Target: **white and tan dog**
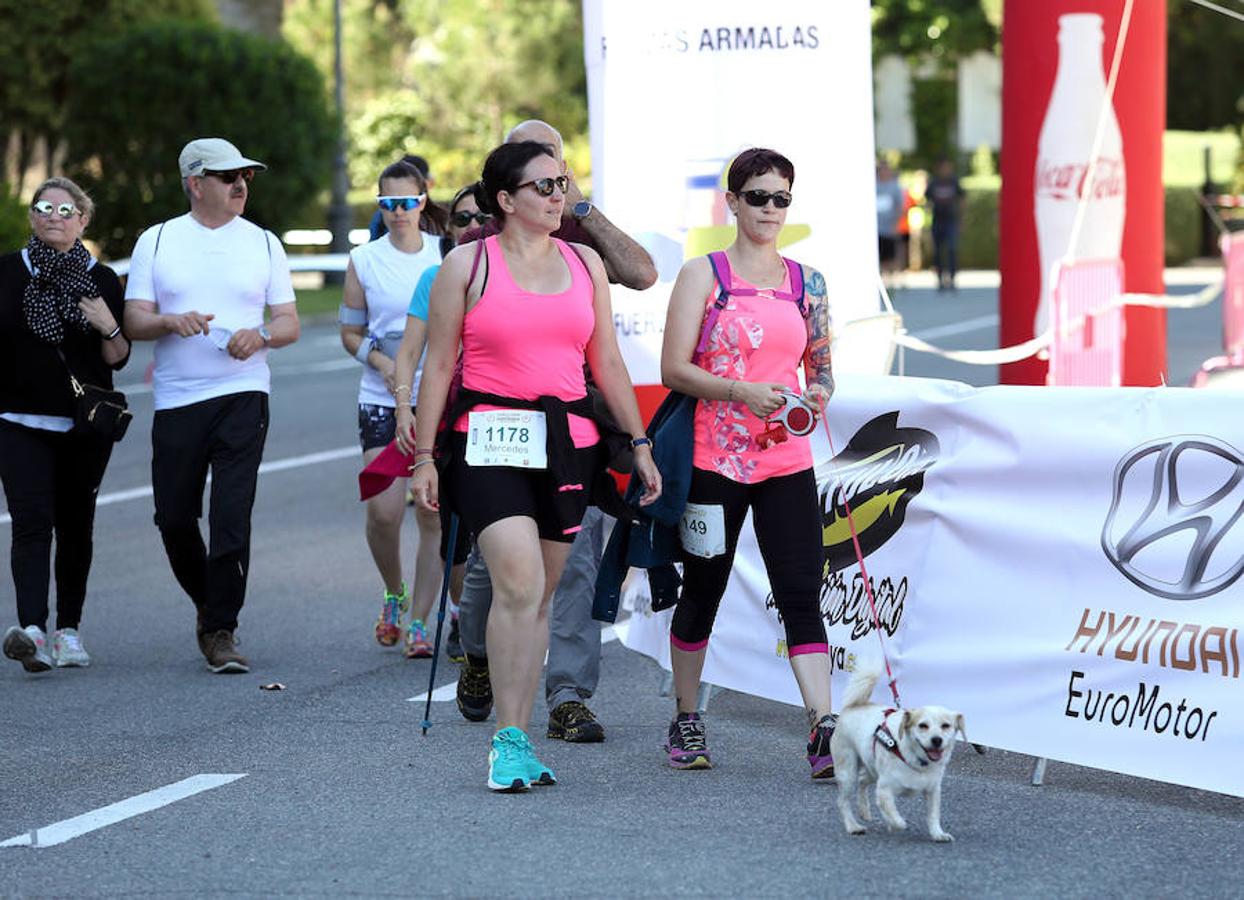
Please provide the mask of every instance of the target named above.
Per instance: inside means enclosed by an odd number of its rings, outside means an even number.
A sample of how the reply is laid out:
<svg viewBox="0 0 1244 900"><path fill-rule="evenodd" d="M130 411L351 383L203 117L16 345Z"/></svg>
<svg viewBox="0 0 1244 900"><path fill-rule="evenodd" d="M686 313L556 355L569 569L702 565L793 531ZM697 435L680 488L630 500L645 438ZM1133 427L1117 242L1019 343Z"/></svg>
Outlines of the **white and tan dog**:
<svg viewBox="0 0 1244 900"><path fill-rule="evenodd" d="M838 787L838 803L847 833L857 835L867 831L851 812L853 799L863 820L872 819L865 785L875 782L877 805L886 824L893 830L904 830L908 825L895 806L896 795L923 792L926 804L928 832L934 841L943 842L954 840L940 825L941 785L954 745L956 732L965 733L963 714L936 705L912 709L887 709L869 702L880 672L857 670L849 683L831 743Z"/></svg>

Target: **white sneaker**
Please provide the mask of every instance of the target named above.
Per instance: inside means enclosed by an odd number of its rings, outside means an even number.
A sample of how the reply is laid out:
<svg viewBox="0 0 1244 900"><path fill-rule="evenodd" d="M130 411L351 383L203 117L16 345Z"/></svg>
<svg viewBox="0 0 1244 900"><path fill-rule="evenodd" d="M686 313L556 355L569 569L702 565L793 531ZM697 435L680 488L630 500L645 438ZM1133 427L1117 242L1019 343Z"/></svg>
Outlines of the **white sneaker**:
<svg viewBox="0 0 1244 900"><path fill-rule="evenodd" d="M76 629L66 628L54 631L52 641L52 657L57 667L86 667L90 665L90 658L82 644L81 639Z"/></svg>
<svg viewBox="0 0 1244 900"><path fill-rule="evenodd" d="M16 626L9 628L3 639L3 652L8 658L20 661L27 672L42 672L50 670L53 664L46 650L46 636L42 629L32 625L23 629Z"/></svg>

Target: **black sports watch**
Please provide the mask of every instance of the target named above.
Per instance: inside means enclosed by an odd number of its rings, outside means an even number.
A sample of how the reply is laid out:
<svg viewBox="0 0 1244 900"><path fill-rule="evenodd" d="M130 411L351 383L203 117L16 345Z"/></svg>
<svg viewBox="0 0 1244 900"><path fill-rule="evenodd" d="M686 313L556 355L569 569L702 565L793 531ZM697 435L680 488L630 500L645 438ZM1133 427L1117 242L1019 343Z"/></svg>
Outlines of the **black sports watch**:
<svg viewBox="0 0 1244 900"><path fill-rule="evenodd" d="M584 200L580 200L573 205L572 210L572 214L575 220L581 220L587 217L594 208L590 201Z"/></svg>

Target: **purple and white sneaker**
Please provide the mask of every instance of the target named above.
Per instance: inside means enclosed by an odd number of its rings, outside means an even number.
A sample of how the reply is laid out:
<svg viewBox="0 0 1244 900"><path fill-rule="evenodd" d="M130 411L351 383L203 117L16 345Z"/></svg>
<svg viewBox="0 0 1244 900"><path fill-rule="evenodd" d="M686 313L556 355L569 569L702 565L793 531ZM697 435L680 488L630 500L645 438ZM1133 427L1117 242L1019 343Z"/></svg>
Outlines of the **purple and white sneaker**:
<svg viewBox="0 0 1244 900"><path fill-rule="evenodd" d="M670 725L666 744L664 748L668 755L669 766L678 769L707 769L713 767L706 744L706 735L705 724L698 713L678 713Z"/></svg>
<svg viewBox="0 0 1244 900"><path fill-rule="evenodd" d="M807 759L811 767L811 777L815 780L826 780L835 778L834 763L830 748L831 741L837 721L837 715L829 714L821 718L811 730L807 747Z"/></svg>

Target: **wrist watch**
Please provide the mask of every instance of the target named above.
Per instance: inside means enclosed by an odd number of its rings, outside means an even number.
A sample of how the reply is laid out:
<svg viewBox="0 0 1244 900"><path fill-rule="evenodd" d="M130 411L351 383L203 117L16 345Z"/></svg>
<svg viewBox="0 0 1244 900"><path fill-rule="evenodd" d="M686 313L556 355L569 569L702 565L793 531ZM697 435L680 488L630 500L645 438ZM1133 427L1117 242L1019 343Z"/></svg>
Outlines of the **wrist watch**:
<svg viewBox="0 0 1244 900"><path fill-rule="evenodd" d="M576 221L580 221L587 217L594 208L590 201L586 200L580 200L573 205L572 210L572 215Z"/></svg>
<svg viewBox="0 0 1244 900"><path fill-rule="evenodd" d="M266 326L261 324L258 328L257 331L265 346L269 346L271 341L272 337Z"/></svg>

